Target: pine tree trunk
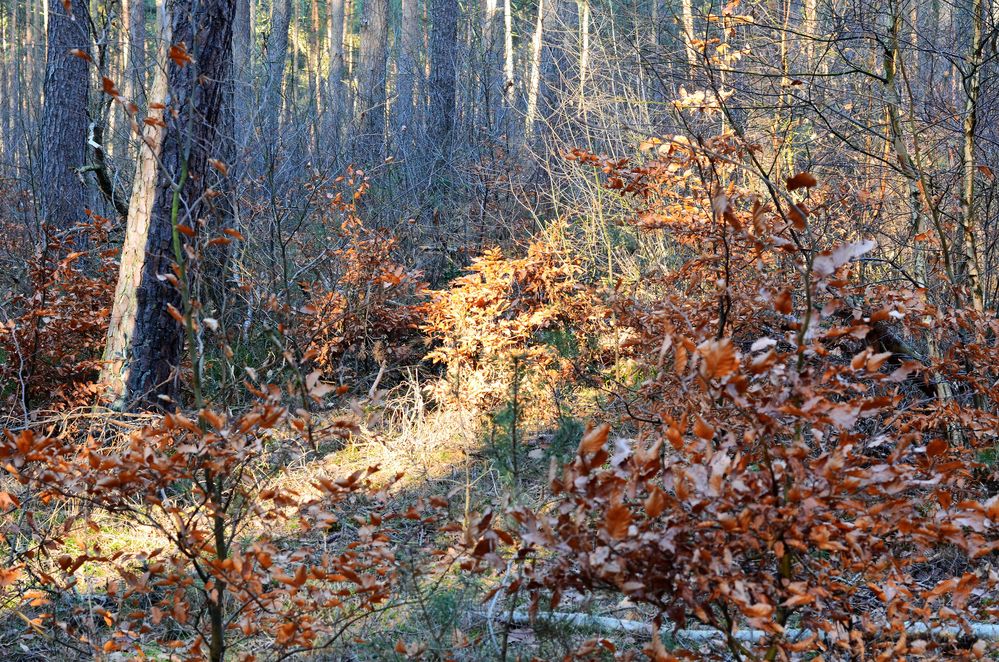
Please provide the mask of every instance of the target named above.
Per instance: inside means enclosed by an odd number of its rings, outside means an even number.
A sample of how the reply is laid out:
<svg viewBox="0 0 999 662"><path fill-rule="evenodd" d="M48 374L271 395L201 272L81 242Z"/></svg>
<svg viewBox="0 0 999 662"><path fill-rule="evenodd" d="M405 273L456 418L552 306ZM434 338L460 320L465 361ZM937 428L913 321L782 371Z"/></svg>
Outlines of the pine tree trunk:
<svg viewBox="0 0 999 662"><path fill-rule="evenodd" d="M347 89L344 82L346 76L344 46L345 8L344 0L328 0L327 6L328 14L329 54L328 100L327 109L332 130L334 144L339 145L340 130L341 120L349 106Z"/></svg>
<svg viewBox="0 0 999 662"><path fill-rule="evenodd" d="M400 45L398 51L396 88L397 98L393 114L393 127L398 138L409 144L408 137L413 135L415 127L415 95L417 79L419 74L418 58L420 53L422 40L420 20L419 0L402 0L402 17Z"/></svg>
<svg viewBox="0 0 999 662"><path fill-rule="evenodd" d="M279 140L279 119L282 108L282 93L289 40L289 30L291 19L291 0L275 0L272 6L271 21L271 31L268 39L266 56L267 68L267 76L265 92L263 96L262 128L265 145Z"/></svg>
<svg viewBox="0 0 999 662"><path fill-rule="evenodd" d="M10 81L11 73L9 64L12 60L10 35L9 37L10 10L4 3L0 8L0 58L4 66L0 67L0 97L4 100L0 108L0 147L0 153L7 159L11 158L13 125L9 100L11 99L11 86Z"/></svg>
<svg viewBox="0 0 999 662"><path fill-rule="evenodd" d="M77 169L85 165L88 121L87 114L89 73L86 60L70 53L75 49L85 54L91 53L87 2L83 0L75 0L71 3L72 15L68 14L61 0L49 0L50 6L43 114L41 133L42 157L42 183L40 190L42 217L53 228L65 229L84 219L85 189Z"/></svg>
<svg viewBox="0 0 999 662"><path fill-rule="evenodd" d="M430 10L431 14L430 71L429 85L428 136L434 148L440 150L439 160L448 158L455 121L457 39L457 26L459 7L453 0L431 0Z"/></svg>
<svg viewBox="0 0 999 662"><path fill-rule="evenodd" d="M166 124L165 128L146 122L145 145L138 162L106 350L104 379L117 406L125 408L153 408L160 404L159 395L173 396L183 345L183 330L167 307L183 308L178 288L162 277L173 274L179 252L184 253L176 226L199 227L195 219L216 217L219 213L204 195L209 187L218 188L220 174L208 164L223 147L220 132L226 82L231 74L233 0L200 0L195 11L192 0L174 0L172 18L160 7L157 74L150 100L169 100L169 112L151 108ZM182 42L189 44L193 62L185 64L167 57L167 46Z"/></svg>
<svg viewBox="0 0 999 662"><path fill-rule="evenodd" d="M359 142L360 156L370 164L380 163L384 158L386 103L388 26L389 0L365 0L360 35L360 48L357 70L359 82Z"/></svg>
<svg viewBox="0 0 999 662"><path fill-rule="evenodd" d="M511 0L504 0L503 16L504 34L504 98L508 109L512 109L514 105L516 84L514 61L513 32L513 16Z"/></svg>
<svg viewBox="0 0 999 662"><path fill-rule="evenodd" d="M252 114L248 111L252 107L253 93L252 64L251 0L235 0L235 11L233 19L233 89L236 153L241 155L248 145L252 120Z"/></svg>

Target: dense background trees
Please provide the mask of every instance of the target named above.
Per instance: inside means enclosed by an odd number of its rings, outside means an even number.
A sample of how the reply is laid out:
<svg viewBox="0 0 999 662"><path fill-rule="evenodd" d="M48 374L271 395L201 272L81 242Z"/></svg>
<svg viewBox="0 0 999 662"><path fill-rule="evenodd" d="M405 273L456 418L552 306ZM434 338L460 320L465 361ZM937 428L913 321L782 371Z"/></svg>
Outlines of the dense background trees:
<svg viewBox="0 0 999 662"><path fill-rule="evenodd" d="M0 0L0 428L0 605L13 623L0 626L0 651L75 655L176 652L191 659L286 658L317 648L350 659L504 659L594 654L667 660L684 645L698 658L789 660L798 655L983 657L996 638L998 324L998 0L273 0ZM586 610L617 614L622 607L652 641L544 631L533 616L634 631L633 621L592 621ZM660 639L662 620L687 638ZM408 476L381 477L374 463Z"/></svg>

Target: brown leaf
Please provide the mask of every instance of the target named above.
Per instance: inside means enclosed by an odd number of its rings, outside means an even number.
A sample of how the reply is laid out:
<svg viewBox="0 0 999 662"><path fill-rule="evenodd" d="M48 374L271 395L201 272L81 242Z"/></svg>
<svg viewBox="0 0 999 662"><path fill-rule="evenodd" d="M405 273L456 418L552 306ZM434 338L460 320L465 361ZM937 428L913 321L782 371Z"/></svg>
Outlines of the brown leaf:
<svg viewBox="0 0 999 662"><path fill-rule="evenodd" d="M648 516L652 518L658 517L666 509L667 503L667 497L665 492L656 485L652 485L644 504L645 511Z"/></svg>
<svg viewBox="0 0 999 662"><path fill-rule="evenodd" d="M193 61L193 59L188 52L185 41L178 44L172 45L169 50L169 57L177 66L182 68Z"/></svg>
<svg viewBox="0 0 999 662"><path fill-rule="evenodd" d="M583 436L579 445L578 454L590 454L595 453L602 449L606 443L610 429L610 424L605 422L598 426L587 431Z"/></svg>
<svg viewBox="0 0 999 662"><path fill-rule="evenodd" d="M941 438L937 438L930 441L926 446L926 455L932 458L938 457L944 454L948 447L948 442Z"/></svg>
<svg viewBox="0 0 999 662"><path fill-rule="evenodd" d="M726 377L736 371L739 365L736 356L735 348L728 337L718 341L713 340L705 342L698 346L698 350L703 359L701 366L702 376L706 379L718 379Z"/></svg>
<svg viewBox="0 0 999 662"><path fill-rule="evenodd" d="M792 311L792 301L790 289L783 289L774 299L774 306L777 311L783 314L790 314Z"/></svg>
<svg viewBox="0 0 999 662"><path fill-rule="evenodd" d="M615 539L620 540L627 536L632 519L631 510L622 503L618 502L608 508L605 521L605 527L609 534Z"/></svg>
<svg viewBox="0 0 999 662"><path fill-rule="evenodd" d="M801 172L792 177L787 180L787 187L789 191L793 191L803 188L809 188L817 185L817 180L813 175L807 172Z"/></svg>

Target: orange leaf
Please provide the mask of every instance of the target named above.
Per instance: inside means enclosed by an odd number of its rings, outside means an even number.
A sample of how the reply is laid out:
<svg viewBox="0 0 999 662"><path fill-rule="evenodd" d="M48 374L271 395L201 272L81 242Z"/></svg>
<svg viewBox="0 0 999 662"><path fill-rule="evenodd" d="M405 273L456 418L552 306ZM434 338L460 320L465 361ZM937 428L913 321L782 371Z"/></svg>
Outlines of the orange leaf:
<svg viewBox="0 0 999 662"><path fill-rule="evenodd" d="M940 456L944 454L948 448L948 444L943 438L936 438L929 442L926 447L926 454L931 458Z"/></svg>
<svg viewBox="0 0 999 662"><path fill-rule="evenodd" d="M654 518L659 516L666 509L667 503L667 498L665 492L657 486L653 485L644 504L646 514L650 517Z"/></svg>
<svg viewBox="0 0 999 662"><path fill-rule="evenodd" d="M608 510L606 516L605 527L609 534L615 539L621 539L627 536L632 519L631 511L628 507L619 502L611 506Z"/></svg>
<svg viewBox="0 0 999 662"><path fill-rule="evenodd" d="M171 46L169 50L169 58L179 67L183 68L187 64L193 62L193 59L188 52L185 42L180 42L179 44Z"/></svg>
<svg viewBox="0 0 999 662"><path fill-rule="evenodd" d="M774 299L774 306L777 311L783 314L790 314L792 311L791 294L790 290L786 289L778 294Z"/></svg>
<svg viewBox="0 0 999 662"><path fill-rule="evenodd" d="M715 429L698 416L695 421L693 430L695 435L700 438L709 441L714 438Z"/></svg>
<svg viewBox="0 0 999 662"><path fill-rule="evenodd" d="M698 350L702 357L701 372L704 379L724 378L737 370L739 364L736 355L735 348L732 344L730 339L726 338L718 341L706 341L699 346Z"/></svg>
<svg viewBox="0 0 999 662"><path fill-rule="evenodd" d="M610 429L609 423L604 423L591 429L584 434L581 440L578 452L581 455L585 453L595 453L602 449L606 443Z"/></svg>
<svg viewBox="0 0 999 662"><path fill-rule="evenodd" d="M813 175L807 172L801 172L792 177L787 180L787 187L789 191L792 191L803 188L809 188L817 185L817 180Z"/></svg>

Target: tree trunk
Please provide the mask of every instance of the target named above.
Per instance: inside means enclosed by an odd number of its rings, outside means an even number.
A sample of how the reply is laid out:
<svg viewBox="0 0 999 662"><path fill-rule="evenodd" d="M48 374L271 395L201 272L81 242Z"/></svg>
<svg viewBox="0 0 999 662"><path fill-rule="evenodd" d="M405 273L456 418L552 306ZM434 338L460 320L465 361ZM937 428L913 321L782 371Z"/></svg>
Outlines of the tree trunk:
<svg viewBox="0 0 999 662"><path fill-rule="evenodd" d="M483 77L483 124L491 130L494 126L494 114L501 101L504 77L501 23L502 16L497 0L483 0L482 7L482 48L484 68Z"/></svg>
<svg viewBox="0 0 999 662"><path fill-rule="evenodd" d="M320 65L322 46L322 35L318 0L311 0L310 7L309 65L309 85L310 103L313 116L311 120L313 139L318 142L318 135L317 130L319 117L322 109L320 95L321 84Z"/></svg>
<svg viewBox="0 0 999 662"><path fill-rule="evenodd" d="M360 50L358 59L359 99L359 136L361 157L367 160L369 164L379 163L384 159L387 58L389 0L365 0L360 35Z"/></svg>
<svg viewBox="0 0 999 662"><path fill-rule="evenodd" d="M971 33L967 61L967 70L964 76L965 106L962 127L962 184L960 200L961 214L960 230L963 251L962 264L964 280L970 292L974 308L979 312L984 312L984 301L981 264L976 213L975 180L977 172L976 153L976 138L978 111L978 101L981 84L981 72L983 61L983 43L982 38L984 17L983 0L972 0L971 13Z"/></svg>
<svg viewBox="0 0 999 662"><path fill-rule="evenodd" d="M530 77L528 85L524 135L527 142L533 137L538 113L538 101L541 83L542 53L542 48L546 23L545 17L553 0L539 0L534 33L532 38L530 54Z"/></svg>
<svg viewBox="0 0 999 662"><path fill-rule="evenodd" d="M682 0L681 4L682 40L688 67L688 75L691 80L695 79L698 58L697 53L693 45L693 40L696 39L692 5L692 0Z"/></svg>
<svg viewBox="0 0 999 662"><path fill-rule="evenodd" d="M0 148L0 154L9 159L11 155L11 141L13 130L12 114L10 107L11 91L10 79L11 73L9 64L12 60L11 47L11 40L9 35L10 11L5 3L0 8L0 59L4 66L0 67L0 96L4 101L0 109Z"/></svg>
<svg viewBox="0 0 999 662"><path fill-rule="evenodd" d="M233 61L233 94L235 125L236 154L242 154L248 144L253 117L248 109L252 107L253 92L252 57L251 0L235 0L235 12L233 18L233 35L232 39Z"/></svg>
<svg viewBox="0 0 999 662"><path fill-rule="evenodd" d="M278 141L279 119L282 107L282 92L289 40L289 29L291 18L291 0L275 0L272 6L271 21L271 31L268 39L266 56L267 68L267 76L265 92L263 98L262 124L264 143L269 144Z"/></svg>
<svg viewBox="0 0 999 662"><path fill-rule="evenodd" d="M223 98L231 72L233 0L199 0L195 11L192 0L174 0L172 20L165 8L159 6L159 45L157 73L150 100L168 100L168 112L151 107L152 119L165 121L166 127L146 122L144 146L138 162L106 350L104 379L117 406L151 408L159 405L159 395L172 396L183 345L183 328L171 314L168 307L185 308L185 299L180 293L188 288L186 256L178 226L199 227L198 219L214 216L207 190L218 186L219 175L208 162L221 148ZM168 57L167 46L180 43L190 44L192 62L187 63ZM180 272L180 287L170 284L165 277ZM213 649L211 658L220 659Z"/></svg>
<svg viewBox="0 0 999 662"><path fill-rule="evenodd" d="M145 89L145 42L146 38L144 0L123 0L123 11L127 26L126 74L125 93L126 98L135 103L141 108L144 102Z"/></svg>
<svg viewBox="0 0 999 662"><path fill-rule="evenodd" d="M538 21L532 50L531 89L529 93L526 131L529 138L536 134L536 122L542 121L555 133L561 133L562 126L568 118L560 109L562 97L568 88L567 83L575 66L569 56L570 46L570 35L574 37L579 29L576 0L544 0L539 6Z"/></svg>
<svg viewBox="0 0 999 662"><path fill-rule="evenodd" d="M328 0L327 8L328 12L329 54L329 68L328 89L329 97L327 105L334 143L339 145L341 119L344 115L345 109L349 107L346 87L343 82L346 75L344 49L345 6L344 0Z"/></svg>
<svg viewBox="0 0 999 662"><path fill-rule="evenodd" d="M71 4L72 14L68 14L61 0L49 0L50 12L42 126L42 184L40 188L42 219L54 228L65 229L84 218L85 192L83 181L76 171L85 164L88 120L87 115L89 72L86 60L70 53L75 49L85 54L90 54L90 40L88 10L86 0L74 0Z"/></svg>
<svg viewBox="0 0 999 662"><path fill-rule="evenodd" d="M516 86L514 62L513 33L513 16L511 0L504 0L503 17L504 27L504 98L508 109L512 109L515 101L515 90Z"/></svg>
<svg viewBox="0 0 999 662"><path fill-rule="evenodd" d="M431 12L430 72L429 85L428 136L434 149L440 150L438 160L439 164L448 158L455 121L457 38L457 24L459 5L452 0L431 0L430 12Z"/></svg>
<svg viewBox="0 0 999 662"><path fill-rule="evenodd" d="M585 102L586 94L585 89L587 73L588 73L590 52L590 24L591 10L589 0L579 0L580 27L579 68L578 84L579 86L579 110L581 113L585 111Z"/></svg>
<svg viewBox="0 0 999 662"><path fill-rule="evenodd" d="M402 0L402 22L397 64L397 99L393 115L393 124L396 135L404 140L408 136L413 134L415 127L415 93L419 70L418 59L422 43L419 4L419 0Z"/></svg>

